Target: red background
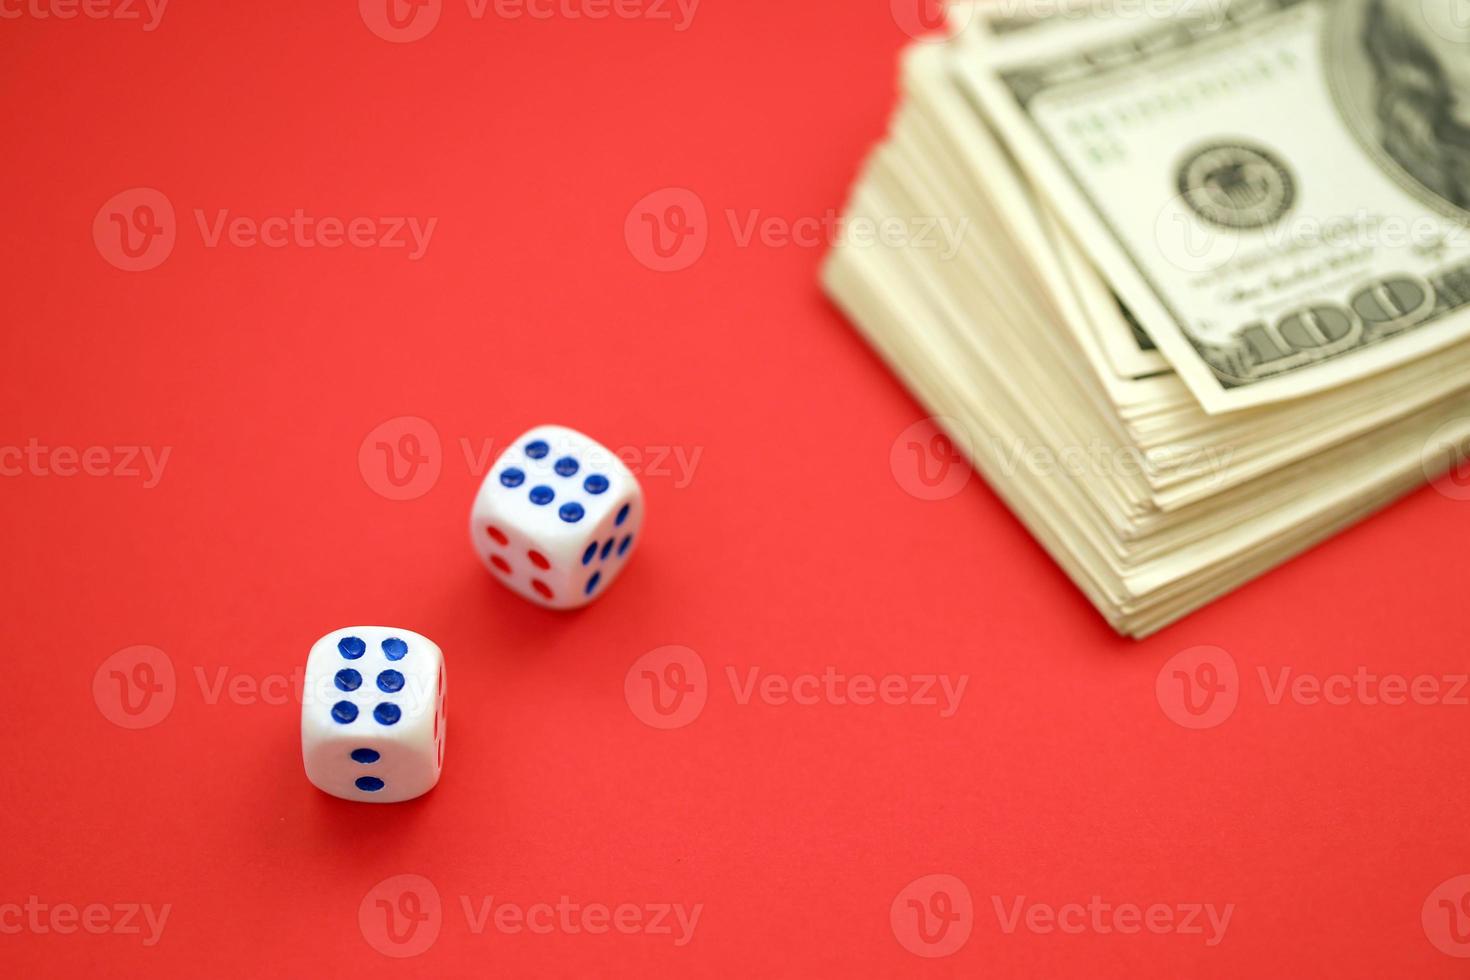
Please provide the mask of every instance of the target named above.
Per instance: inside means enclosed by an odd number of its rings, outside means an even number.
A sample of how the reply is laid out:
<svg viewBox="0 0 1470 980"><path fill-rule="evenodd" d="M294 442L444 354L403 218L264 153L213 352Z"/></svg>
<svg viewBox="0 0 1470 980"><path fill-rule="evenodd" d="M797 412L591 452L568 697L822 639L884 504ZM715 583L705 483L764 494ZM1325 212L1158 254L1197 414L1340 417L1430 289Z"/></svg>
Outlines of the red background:
<svg viewBox="0 0 1470 980"><path fill-rule="evenodd" d="M0 903L171 905L161 942L124 934L0 932L0 973L19 975L210 976L568 975L1452 976L1466 969L1427 938L1420 909L1440 883L1469 870L1463 706L1269 703L1258 672L1452 674L1466 669L1463 540L1470 504L1428 489L1142 644L1116 637L979 478L940 502L915 498L889 463L894 440L924 415L817 289L823 247L740 244L729 222L820 217L837 207L895 101L896 56L907 38L887 4L702 2L686 31L666 20L474 17L456 0L422 41L392 44L372 34L352 3L175 3L151 33L132 21L22 17L2 21L6 296L0 354L0 446L169 448L163 479L58 474L35 464L2 479L7 692L0 718ZM465 457L548 420L642 452L650 519L637 560L603 600L572 616L534 609L494 584L467 545L465 523L479 473ZM297 671L318 635L357 622L423 631L447 651L451 687L446 777L428 798L389 808L344 803L312 789L300 769L297 704L249 694ZM205 247L193 214L286 215L437 217L425 256L381 248ZM703 905L692 937L473 932L461 906L492 901ZM1005 932L993 904L1088 902L1235 905L1225 940L1210 948L1199 935ZM969 680L953 718L925 705L740 703L726 675L823 673L944 674ZM1154 681L1172 655L1203 643L1226 649L1241 671L1238 709L1219 727L1191 732L1162 711ZM157 269L125 273L107 262L91 232L99 207L130 187L157 188L177 211L177 245ZM630 665L667 643L691 647L708 667L707 706L688 726L665 731L643 724L623 695ZM947 958L914 957L890 927L889 908L909 882L931 873L957 876L973 898L973 934ZM359 926L358 908L377 882L422 874L444 901L440 937L415 960L382 956ZM666 186L691 190L707 209L707 250L683 271L650 271L624 236L630 207ZM176 673L172 711L136 732L111 723L91 685L104 660L137 643L162 649ZM389 500L358 450L378 424L422 417L439 436L439 478L414 500ZM692 476L653 463L662 446L700 455Z"/></svg>

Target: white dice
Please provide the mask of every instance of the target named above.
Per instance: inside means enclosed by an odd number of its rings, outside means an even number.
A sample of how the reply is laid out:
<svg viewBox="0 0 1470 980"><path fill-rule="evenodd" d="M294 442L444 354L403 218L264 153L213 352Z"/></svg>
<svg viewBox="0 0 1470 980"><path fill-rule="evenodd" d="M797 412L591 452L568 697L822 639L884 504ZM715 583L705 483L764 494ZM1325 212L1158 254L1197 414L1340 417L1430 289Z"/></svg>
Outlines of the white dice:
<svg viewBox="0 0 1470 980"><path fill-rule="evenodd" d="M413 799L431 790L439 781L444 758L446 672L441 648L418 633L397 628L360 626L332 631L314 644L307 659L302 702L302 750L307 778L329 795L355 801L389 803Z"/></svg>
<svg viewBox="0 0 1470 980"><path fill-rule="evenodd" d="M542 425L523 433L495 462L481 486L472 509L470 530L473 546L493 575L511 590L540 605L558 610L583 606L606 591L635 550L643 519L643 494L635 477L615 454L586 435L561 426Z"/></svg>

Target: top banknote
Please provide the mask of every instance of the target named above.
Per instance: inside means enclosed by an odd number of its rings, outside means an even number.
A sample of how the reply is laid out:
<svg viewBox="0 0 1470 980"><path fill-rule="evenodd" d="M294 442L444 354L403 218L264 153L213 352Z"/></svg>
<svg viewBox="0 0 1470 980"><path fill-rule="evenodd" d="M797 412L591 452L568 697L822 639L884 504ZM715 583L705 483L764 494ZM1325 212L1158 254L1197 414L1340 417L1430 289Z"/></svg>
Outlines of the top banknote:
<svg viewBox="0 0 1470 980"><path fill-rule="evenodd" d="M1109 0L1046 17L975 18L961 40L960 74L1028 177L1207 411L1217 413L1276 402L1359 381L1466 339L1470 322L1470 4L1457 0Z"/></svg>

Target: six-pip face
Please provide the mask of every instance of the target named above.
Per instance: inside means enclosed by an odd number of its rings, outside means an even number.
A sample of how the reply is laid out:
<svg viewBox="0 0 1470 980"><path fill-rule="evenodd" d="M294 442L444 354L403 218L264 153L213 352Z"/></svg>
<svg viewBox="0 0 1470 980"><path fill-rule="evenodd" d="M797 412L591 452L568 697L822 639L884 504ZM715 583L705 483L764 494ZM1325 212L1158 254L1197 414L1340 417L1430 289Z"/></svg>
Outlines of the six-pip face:
<svg viewBox="0 0 1470 980"><path fill-rule="evenodd" d="M562 426L542 425L525 432L494 462L480 489L472 509L470 531L473 546L491 573L511 590L540 605L558 609L579 608L601 595L621 571L635 549L643 519L643 495L637 479L614 453L586 435Z"/></svg>

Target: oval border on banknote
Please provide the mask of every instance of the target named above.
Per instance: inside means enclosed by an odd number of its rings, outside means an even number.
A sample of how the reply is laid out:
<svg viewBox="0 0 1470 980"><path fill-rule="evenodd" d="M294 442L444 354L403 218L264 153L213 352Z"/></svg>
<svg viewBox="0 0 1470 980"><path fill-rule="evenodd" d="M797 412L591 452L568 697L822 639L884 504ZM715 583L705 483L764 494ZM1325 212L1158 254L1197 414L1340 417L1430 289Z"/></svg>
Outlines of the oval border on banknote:
<svg viewBox="0 0 1470 980"><path fill-rule="evenodd" d="M1470 44L1470 31L1453 40L1440 30L1431 14L1441 5L1459 0L1341 0L1328 6L1329 23L1323 33L1323 59L1329 90L1349 130L1370 156L1404 190L1436 212L1463 223L1470 220L1470 127L1448 115L1455 99L1454 77L1440 65L1434 46L1445 43ZM1470 103L1470 90L1459 93L1461 104Z"/></svg>

